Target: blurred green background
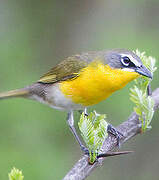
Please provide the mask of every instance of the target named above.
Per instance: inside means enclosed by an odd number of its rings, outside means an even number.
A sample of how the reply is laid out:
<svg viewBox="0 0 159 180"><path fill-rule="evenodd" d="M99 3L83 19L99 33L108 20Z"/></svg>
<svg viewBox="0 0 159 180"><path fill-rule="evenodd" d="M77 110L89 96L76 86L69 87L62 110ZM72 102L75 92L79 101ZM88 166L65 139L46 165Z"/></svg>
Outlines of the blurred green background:
<svg viewBox="0 0 159 180"><path fill-rule="evenodd" d="M83 1L71 0L67 1L61 0L41 0L35 1L27 0L0 0L0 91L4 91L22 87L38 80L40 76L65 57L78 53L93 50L101 50L115 48L126 48L134 50L137 48L142 51L146 51L147 55L151 55L159 59L159 1L155 0L135 0L131 1L125 0L91 0ZM61 179L82 155L78 145L67 126L66 120L66 113L55 110L37 102L23 99L12 99L0 102L0 180L4 180L8 179L8 173L13 166L23 170L26 180L38 179L39 180ZM152 124L152 130L141 136L139 135L125 144L122 149L136 151L132 155L110 158L107 159L102 167L95 170L87 179L90 180L102 179L123 180L150 180L148 179L158 180L159 172L159 112L156 112ZM133 105L129 99L129 88L132 83L120 91L116 93L106 101L90 108L90 110L96 109L98 113L106 113L110 122L115 126L126 120L128 116L132 111ZM152 85L153 89L159 86L159 70L155 75ZM76 124L80 115L76 113Z"/></svg>

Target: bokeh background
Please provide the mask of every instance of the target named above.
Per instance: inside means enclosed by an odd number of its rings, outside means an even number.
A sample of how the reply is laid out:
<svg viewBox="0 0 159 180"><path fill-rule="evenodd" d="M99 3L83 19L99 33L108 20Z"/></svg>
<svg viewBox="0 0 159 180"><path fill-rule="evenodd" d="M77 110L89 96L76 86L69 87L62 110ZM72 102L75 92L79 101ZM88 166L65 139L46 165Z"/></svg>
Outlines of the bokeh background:
<svg viewBox="0 0 159 180"><path fill-rule="evenodd" d="M159 66L159 0L128 0L91 0L83 1L71 0L67 1L63 0L33 0L0 0L0 91L4 91L22 87L38 80L40 76L65 57L78 53L93 50L101 50L115 48L126 48L134 50L137 48L142 51L146 51L147 55L153 56L157 58L157 65ZM55 110L37 102L23 99L11 99L0 102L0 179L4 180L8 179L8 173L13 166L23 170L26 180L36 179L40 180L61 179L82 155L78 145L67 126L66 120L66 113ZM132 155L110 158L106 159L102 167L95 170L87 179L90 180L102 179L123 180L148 180L150 179L157 180L159 176L159 112L156 112L152 124L153 129L143 135L139 135L125 144L122 149L136 151ZM115 126L127 119L128 115L132 112L133 106L129 99L129 89L132 83L120 91L116 93L106 101L90 108L90 110L96 109L98 113L106 113L110 122ZM154 90L159 85L159 71L155 73L152 86ZM80 115L76 113L76 125Z"/></svg>

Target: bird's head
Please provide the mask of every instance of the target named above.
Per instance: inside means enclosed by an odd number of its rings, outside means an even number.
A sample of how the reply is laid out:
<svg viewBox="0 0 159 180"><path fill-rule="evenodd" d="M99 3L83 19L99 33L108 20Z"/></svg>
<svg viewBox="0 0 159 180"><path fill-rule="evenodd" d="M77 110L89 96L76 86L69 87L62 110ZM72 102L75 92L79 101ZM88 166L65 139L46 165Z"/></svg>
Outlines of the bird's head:
<svg viewBox="0 0 159 180"><path fill-rule="evenodd" d="M123 49L115 49L110 51L109 50L106 54L106 58L105 56L108 65L112 68L115 69L122 69L120 70L131 72L135 72L139 74L147 77L152 79L152 74L143 64L141 60L136 54L131 51Z"/></svg>

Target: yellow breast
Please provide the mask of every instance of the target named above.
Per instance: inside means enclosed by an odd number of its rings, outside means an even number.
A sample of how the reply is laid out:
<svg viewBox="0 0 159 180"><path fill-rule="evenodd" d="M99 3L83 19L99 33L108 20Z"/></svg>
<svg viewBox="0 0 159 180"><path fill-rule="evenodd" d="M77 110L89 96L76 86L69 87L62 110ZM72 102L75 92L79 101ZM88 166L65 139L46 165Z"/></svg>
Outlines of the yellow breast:
<svg viewBox="0 0 159 180"><path fill-rule="evenodd" d="M105 99L109 96L114 92L124 87L126 84L139 76L137 73L133 72L124 71L120 69L113 69L111 68L107 65L105 65L100 62L93 62L87 67L82 70L79 75L76 79L64 81L60 83L60 89L66 97L71 99L74 103L81 104L84 106L88 106L96 104Z"/></svg>

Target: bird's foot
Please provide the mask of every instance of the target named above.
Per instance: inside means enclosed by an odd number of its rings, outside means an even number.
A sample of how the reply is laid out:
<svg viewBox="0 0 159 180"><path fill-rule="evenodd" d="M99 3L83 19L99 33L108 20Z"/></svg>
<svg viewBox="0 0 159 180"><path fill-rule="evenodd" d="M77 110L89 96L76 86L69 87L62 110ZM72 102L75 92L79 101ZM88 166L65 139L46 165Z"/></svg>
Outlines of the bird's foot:
<svg viewBox="0 0 159 180"><path fill-rule="evenodd" d="M84 154L89 156L89 152L88 148L87 148L83 145L80 146L81 150L85 153Z"/></svg>
<svg viewBox="0 0 159 180"><path fill-rule="evenodd" d="M123 134L117 130L110 124L109 124L107 128L107 132L110 134L114 135L117 140L117 146L120 147L120 140L122 136L123 138Z"/></svg>
<svg viewBox="0 0 159 180"><path fill-rule="evenodd" d="M77 111L81 114L84 112L85 117L86 116L90 115L86 112L81 110Z"/></svg>

